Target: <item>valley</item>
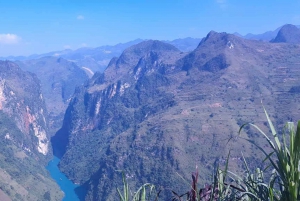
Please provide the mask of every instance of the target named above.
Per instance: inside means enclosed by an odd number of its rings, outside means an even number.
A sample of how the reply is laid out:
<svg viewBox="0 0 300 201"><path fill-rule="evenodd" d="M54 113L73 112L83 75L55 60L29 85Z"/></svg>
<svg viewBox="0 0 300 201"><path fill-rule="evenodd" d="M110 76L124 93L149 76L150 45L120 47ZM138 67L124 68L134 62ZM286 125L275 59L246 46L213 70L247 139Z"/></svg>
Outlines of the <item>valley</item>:
<svg viewBox="0 0 300 201"><path fill-rule="evenodd" d="M133 189L149 181L165 190L161 196L163 201L172 196L171 189L177 192L189 191L189 186L182 179L189 181L191 174L198 166L201 186L210 181L216 164L225 165L226 157L231 149L229 167L239 173L243 170L242 152L251 169L265 168L265 164L261 163L264 157L256 147L237 137L240 126L249 122L254 123L265 131L269 131L262 105L264 105L277 128L282 128L287 121L295 122L300 119L300 41L300 29L293 25L284 25L277 30L275 37L267 41L262 39L271 34L251 36L253 40L233 34L211 31L203 39L189 38L170 41L148 40L137 40L112 46L60 51L25 57L7 57L13 61L0 61L0 136L2 137L0 159L0 200L48 200L81 201L118 200L116 187L122 185L122 177L119 171L124 171ZM242 134L245 139L252 139L267 150L271 149L256 131L248 128Z"/></svg>
<svg viewBox="0 0 300 201"><path fill-rule="evenodd" d="M58 56L58 53L48 53L40 56L8 58L1 62L0 79L1 77L1 95L0 100L1 118L4 118L0 122L4 141L2 143L2 160L1 164L0 200L69 200L84 199L85 194L85 190L74 183L61 173L57 166L60 159L52 156L52 147L50 143L50 139L62 125L64 113L71 99L76 87L85 83L94 73L91 69L101 71L101 67L96 69L91 64L86 67L79 67L80 64L72 59L71 53L67 56L68 60ZM119 44L114 47L112 46L99 47L94 50L88 50L88 52L103 52L117 51L113 54L109 54L108 58L121 54L121 51L130 45L139 42L138 40L124 44ZM184 42L183 47L188 49L187 44L195 45L192 39L188 39L188 42ZM80 56L80 49L79 52L73 53ZM50 176L58 183L56 185ZM50 174L45 170L46 165ZM180 40L175 41L180 45ZM14 62L7 61L12 59ZM38 186L33 189L32 186ZM29 170L24 172L25 169Z"/></svg>

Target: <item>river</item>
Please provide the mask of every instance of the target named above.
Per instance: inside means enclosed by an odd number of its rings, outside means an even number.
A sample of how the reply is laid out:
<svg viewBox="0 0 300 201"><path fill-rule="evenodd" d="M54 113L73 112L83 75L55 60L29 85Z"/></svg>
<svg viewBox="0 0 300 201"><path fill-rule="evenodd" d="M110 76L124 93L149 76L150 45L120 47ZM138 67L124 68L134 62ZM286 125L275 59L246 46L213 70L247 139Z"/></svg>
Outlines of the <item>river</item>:
<svg viewBox="0 0 300 201"><path fill-rule="evenodd" d="M62 201L80 201L80 200L76 194L74 189L80 186L76 185L70 180L59 170L58 166L60 159L54 156L54 157L48 164L46 168L50 172L51 176L56 182L60 187L60 189L64 192L65 196Z"/></svg>

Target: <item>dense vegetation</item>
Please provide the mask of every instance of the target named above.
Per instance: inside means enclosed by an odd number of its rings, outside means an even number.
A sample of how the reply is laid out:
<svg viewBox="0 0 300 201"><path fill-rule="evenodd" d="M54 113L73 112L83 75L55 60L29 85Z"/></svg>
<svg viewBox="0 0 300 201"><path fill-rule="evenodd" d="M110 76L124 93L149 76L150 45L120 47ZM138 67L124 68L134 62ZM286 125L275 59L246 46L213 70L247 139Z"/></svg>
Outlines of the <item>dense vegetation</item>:
<svg viewBox="0 0 300 201"><path fill-rule="evenodd" d="M191 190L182 194L172 191L173 197L169 200L176 201L226 201L239 200L248 201L252 200L259 201L296 201L300 199L300 120L298 122L296 131L292 122L287 123L283 130L283 134L279 137L266 111L265 112L273 138L273 140L257 126L253 124L249 124L258 130L258 132L263 135L270 147L269 152L258 145L251 139L240 136L242 138L258 147L261 152L265 155L264 163L268 163L267 167L262 171L259 167L254 171L249 168L244 157L244 174L240 176L229 169L228 170L229 154L223 170L218 165L212 175L213 180L211 184L206 184L204 188L197 188L198 182L198 168L192 176ZM158 201L161 191L156 189L155 185L149 183L143 184L137 191L131 192L124 173L123 174L123 191L117 188L120 201L147 201ZM239 134L241 131L247 124L244 124L240 129ZM286 137L290 138L288 143ZM289 136L285 136L288 132Z"/></svg>

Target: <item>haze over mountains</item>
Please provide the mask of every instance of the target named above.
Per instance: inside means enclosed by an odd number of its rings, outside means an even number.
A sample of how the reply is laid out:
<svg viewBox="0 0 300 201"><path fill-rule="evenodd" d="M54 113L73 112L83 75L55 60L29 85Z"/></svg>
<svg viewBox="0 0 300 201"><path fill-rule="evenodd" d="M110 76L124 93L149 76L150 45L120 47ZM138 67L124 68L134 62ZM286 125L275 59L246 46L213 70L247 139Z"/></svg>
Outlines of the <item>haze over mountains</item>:
<svg viewBox="0 0 300 201"><path fill-rule="evenodd" d="M242 151L251 168L257 167L260 156L256 148L242 141L233 141L228 144L223 143L236 136L240 126L246 122L254 122L267 131L264 114L261 105L261 99L276 125L281 126L287 121L294 121L300 118L300 58L299 29L292 25L284 25L271 40L264 41L268 34L249 39L239 37L234 34L211 32L203 39L186 38L172 41L138 40L114 46L105 46L97 48L86 48L56 52L28 57L14 57L15 62L7 61L0 61L0 122L2 131L0 173L0 198L15 200L61 200L62 194L59 189L44 168L46 163L52 156L51 138L54 154L61 158L60 169L71 179L87 190L86 201L107 200L115 200L116 193L115 188L121 181L119 170L125 171L130 184L139 186L143 183L150 182L167 189L177 190L183 193L190 188L176 176L178 172L188 181L197 164L199 166L201 181L208 181L215 162L223 164L230 148L232 149L230 165L238 171L242 164L240 159ZM244 137L255 138L258 143L267 148L255 132L248 130Z"/></svg>
<svg viewBox="0 0 300 201"><path fill-rule="evenodd" d="M246 39L255 40L270 41L274 39L277 35L279 31L282 27L283 26L279 27L273 31L268 31L261 34L255 34L249 33L245 35L244 36L236 32L237 33L233 33L236 35L240 37L242 37ZM297 25L299 26L295 26L298 28L300 28L300 25Z"/></svg>
<svg viewBox="0 0 300 201"><path fill-rule="evenodd" d="M122 43L115 45L109 45L92 48L87 47L74 50L68 49L61 51L56 51L43 54L37 54L26 57L24 56L20 56L0 57L0 59L5 60L10 60L14 61L18 60L20 61L38 59L51 56L54 57L60 57L68 60L72 62L81 67L85 67L89 69L94 72L98 71L103 72L106 67L111 59L120 55L125 49L142 41L142 39L138 39L126 43ZM182 39L178 39L171 41L166 41L166 42L174 45L182 51L191 51L196 48L201 39L187 38Z"/></svg>
<svg viewBox="0 0 300 201"><path fill-rule="evenodd" d="M137 39L126 43L122 43L115 45L107 45L94 48L86 47L80 48L75 50L67 49L60 51L55 51L47 53L41 54L36 54L28 56L18 56L0 57L3 60L20 61L38 59L51 56L56 57L60 57L68 60L74 63L80 67L85 67L91 70L93 73L97 71L103 72L107 66L109 62L113 57L117 57L127 48L138 43L143 41L143 39ZM183 52L191 51L195 49L201 40L200 38L191 38L189 37L187 38L163 41L173 45ZM264 33L260 34L252 34L250 33L243 36L237 32L233 34L246 39L256 40L269 41L276 38L277 34L281 27L279 27L273 31L268 31ZM296 27L300 28L300 25Z"/></svg>

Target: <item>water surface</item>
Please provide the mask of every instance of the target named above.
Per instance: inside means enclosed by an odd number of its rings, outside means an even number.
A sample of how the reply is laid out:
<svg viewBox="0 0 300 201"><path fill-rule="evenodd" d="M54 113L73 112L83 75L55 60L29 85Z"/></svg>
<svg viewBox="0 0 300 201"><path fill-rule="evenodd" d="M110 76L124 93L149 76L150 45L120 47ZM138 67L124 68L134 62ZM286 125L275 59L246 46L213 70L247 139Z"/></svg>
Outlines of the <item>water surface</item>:
<svg viewBox="0 0 300 201"><path fill-rule="evenodd" d="M79 187L80 186L76 185L70 180L61 172L60 171L58 167L58 162L59 164L60 159L54 156L53 158L48 164L46 168L50 172L51 176L56 182L60 187L60 189L64 192L65 196L62 201L80 201L78 197L75 192L75 188Z"/></svg>

